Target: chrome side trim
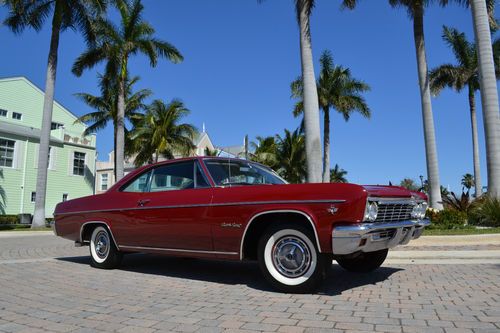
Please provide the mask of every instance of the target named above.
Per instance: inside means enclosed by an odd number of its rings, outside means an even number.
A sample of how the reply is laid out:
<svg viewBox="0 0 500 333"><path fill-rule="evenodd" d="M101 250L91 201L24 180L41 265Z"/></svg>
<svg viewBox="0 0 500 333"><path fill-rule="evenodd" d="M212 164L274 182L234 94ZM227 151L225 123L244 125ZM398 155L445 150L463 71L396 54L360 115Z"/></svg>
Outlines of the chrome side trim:
<svg viewBox="0 0 500 333"><path fill-rule="evenodd" d="M85 225L90 224L104 224L107 228L109 231L111 235L111 237L117 249L120 250L120 248L114 237L113 233L110 227L106 222L100 221L90 221L83 223L80 228L80 235L79 242L83 244L83 230Z"/></svg>
<svg viewBox="0 0 500 333"><path fill-rule="evenodd" d="M277 213L297 213L303 215L308 220L312 227L315 235L316 244L317 244L319 252L321 253L321 248L316 228L310 216L305 213L301 211L295 210L269 210L271 211L267 211L259 213L253 216L249 221L246 226L240 242L240 260L243 260L243 247L246 234L251 224L257 217L268 214ZM346 200L341 200L338 202L343 202Z"/></svg>
<svg viewBox="0 0 500 333"><path fill-rule="evenodd" d="M123 249L144 250L164 251L169 252L193 253L211 254L230 255L238 255L238 253L236 252L227 252L215 251L195 250L181 249L163 248L149 247L135 246L121 245L120 247Z"/></svg>
<svg viewBox="0 0 500 333"><path fill-rule="evenodd" d="M88 213L121 211L140 210L163 209L185 208L206 207L236 206L234 205L253 205L276 204L313 204L336 203L342 203L347 200L282 200L280 201L264 201L242 202L220 203L197 204L187 205L154 206L150 206L127 208L116 208L112 209L92 210L80 211L61 213L57 214L58 216L63 215Z"/></svg>

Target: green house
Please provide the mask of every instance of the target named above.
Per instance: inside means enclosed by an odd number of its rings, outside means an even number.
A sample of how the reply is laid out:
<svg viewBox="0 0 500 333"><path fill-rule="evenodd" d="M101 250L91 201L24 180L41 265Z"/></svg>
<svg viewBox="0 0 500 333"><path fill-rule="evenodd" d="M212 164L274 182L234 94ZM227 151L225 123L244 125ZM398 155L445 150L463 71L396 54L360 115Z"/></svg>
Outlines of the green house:
<svg viewBox="0 0 500 333"><path fill-rule="evenodd" d="M0 79L0 186L5 194L3 214L33 214L35 198L39 141L44 97L44 92L27 79L22 77ZM57 203L70 199L94 194L94 184L96 153L96 135L82 136L87 126L75 122L77 117L60 104L55 101L53 110L48 171L46 206L46 216L51 217Z"/></svg>

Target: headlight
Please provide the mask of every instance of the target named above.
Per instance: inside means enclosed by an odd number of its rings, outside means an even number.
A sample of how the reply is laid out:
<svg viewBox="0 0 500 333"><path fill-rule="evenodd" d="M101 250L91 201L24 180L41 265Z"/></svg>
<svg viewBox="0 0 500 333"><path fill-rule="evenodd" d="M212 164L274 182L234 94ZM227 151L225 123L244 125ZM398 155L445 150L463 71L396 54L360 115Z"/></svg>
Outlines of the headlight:
<svg viewBox="0 0 500 333"><path fill-rule="evenodd" d="M372 222L376 220L378 213L378 207L376 203L374 202L367 202L366 208L365 209L364 220Z"/></svg>
<svg viewBox="0 0 500 333"><path fill-rule="evenodd" d="M411 213L411 217L414 219L423 219L425 216L427 208L427 203L425 202L421 203L419 203L413 207L413 209Z"/></svg>

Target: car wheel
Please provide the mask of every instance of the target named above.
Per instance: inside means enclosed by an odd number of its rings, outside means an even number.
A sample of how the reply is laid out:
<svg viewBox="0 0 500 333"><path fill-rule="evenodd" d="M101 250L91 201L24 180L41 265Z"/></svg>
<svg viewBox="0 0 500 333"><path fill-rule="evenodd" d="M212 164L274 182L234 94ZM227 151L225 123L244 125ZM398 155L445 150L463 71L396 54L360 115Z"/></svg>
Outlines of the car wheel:
<svg viewBox="0 0 500 333"><path fill-rule="evenodd" d="M384 249L379 251L369 252L363 252L358 255L359 256L353 257L337 258L336 260L340 266L348 271L352 272L365 273L370 272L378 268L382 265L386 258L388 253L388 249Z"/></svg>
<svg viewBox="0 0 500 333"><path fill-rule="evenodd" d="M121 263L122 255L117 249L110 235L109 231L105 228L101 226L97 226L93 231L91 236L90 243L91 266L99 268L110 269L118 267Z"/></svg>
<svg viewBox="0 0 500 333"><path fill-rule="evenodd" d="M309 231L305 228L294 225L277 225L268 229L260 239L258 247L258 257L259 265L267 281L275 288L283 292L298 293L304 293L313 292L324 278L327 261L319 252L314 243L314 238Z"/></svg>

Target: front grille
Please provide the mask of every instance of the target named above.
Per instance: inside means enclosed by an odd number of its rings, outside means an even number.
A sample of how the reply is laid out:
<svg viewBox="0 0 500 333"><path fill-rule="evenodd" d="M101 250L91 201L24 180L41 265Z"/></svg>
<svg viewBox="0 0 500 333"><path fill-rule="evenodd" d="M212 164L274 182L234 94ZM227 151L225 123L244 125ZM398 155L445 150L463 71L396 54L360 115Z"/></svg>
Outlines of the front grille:
<svg viewBox="0 0 500 333"><path fill-rule="evenodd" d="M378 213L377 218L374 222L389 222L407 220L411 219L411 213L415 203L409 202L399 202L395 203L387 202L378 202Z"/></svg>

